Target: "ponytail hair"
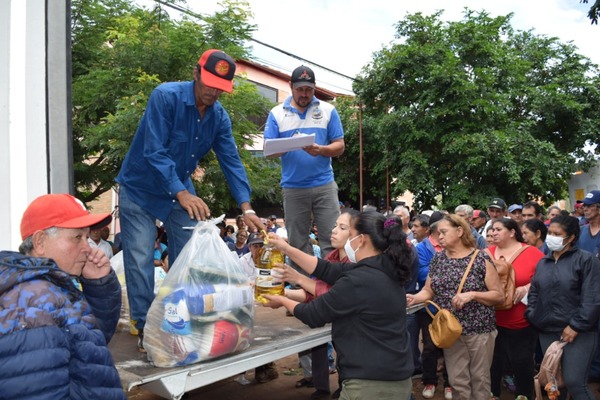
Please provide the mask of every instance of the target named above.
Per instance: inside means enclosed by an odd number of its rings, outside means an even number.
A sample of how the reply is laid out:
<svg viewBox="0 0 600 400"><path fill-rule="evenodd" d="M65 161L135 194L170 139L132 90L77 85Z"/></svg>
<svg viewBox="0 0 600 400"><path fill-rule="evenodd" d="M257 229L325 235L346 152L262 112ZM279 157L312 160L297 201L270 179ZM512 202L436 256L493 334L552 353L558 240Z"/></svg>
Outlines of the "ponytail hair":
<svg viewBox="0 0 600 400"><path fill-rule="evenodd" d="M391 258L395 267L394 271L395 277L403 284L409 280L412 261L411 256L411 248L407 241L407 237L402 228L402 223L398 217L394 217L387 220L382 214L374 211L366 211L352 217L351 223L358 233L364 234L369 236L374 247Z"/></svg>

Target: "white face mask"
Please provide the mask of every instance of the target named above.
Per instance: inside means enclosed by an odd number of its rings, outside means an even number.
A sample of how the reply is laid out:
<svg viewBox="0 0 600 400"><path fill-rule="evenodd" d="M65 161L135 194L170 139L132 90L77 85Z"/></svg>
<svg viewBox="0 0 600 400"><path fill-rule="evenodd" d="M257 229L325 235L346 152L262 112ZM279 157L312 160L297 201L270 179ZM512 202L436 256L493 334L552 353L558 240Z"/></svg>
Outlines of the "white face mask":
<svg viewBox="0 0 600 400"><path fill-rule="evenodd" d="M356 262L356 253L360 248L360 246L355 250L352 248L350 243L361 235L358 235L351 239L348 239L345 245L344 244L344 249L349 260L354 263Z"/></svg>
<svg viewBox="0 0 600 400"><path fill-rule="evenodd" d="M551 235L547 235L546 238L545 242L549 250L553 251L554 252L559 252L563 250L565 246L567 245L563 244L564 238L557 236Z"/></svg>

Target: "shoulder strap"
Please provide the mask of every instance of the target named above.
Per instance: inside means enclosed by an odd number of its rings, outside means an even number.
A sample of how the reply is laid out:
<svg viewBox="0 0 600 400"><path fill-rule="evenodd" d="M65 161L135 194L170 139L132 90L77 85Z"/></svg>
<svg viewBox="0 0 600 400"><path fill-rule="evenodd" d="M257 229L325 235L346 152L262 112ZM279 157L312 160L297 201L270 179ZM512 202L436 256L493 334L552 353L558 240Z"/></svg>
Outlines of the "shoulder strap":
<svg viewBox="0 0 600 400"><path fill-rule="evenodd" d="M477 250L474 251L474 252L462 278L458 288L457 293L461 293L468 274L474 262L476 257L479 252L478 248Z"/></svg>
<svg viewBox="0 0 600 400"><path fill-rule="evenodd" d="M521 246L521 248L516 251L512 256L510 260L508 261L510 264L525 250L531 246L529 245L524 245L526 246Z"/></svg>

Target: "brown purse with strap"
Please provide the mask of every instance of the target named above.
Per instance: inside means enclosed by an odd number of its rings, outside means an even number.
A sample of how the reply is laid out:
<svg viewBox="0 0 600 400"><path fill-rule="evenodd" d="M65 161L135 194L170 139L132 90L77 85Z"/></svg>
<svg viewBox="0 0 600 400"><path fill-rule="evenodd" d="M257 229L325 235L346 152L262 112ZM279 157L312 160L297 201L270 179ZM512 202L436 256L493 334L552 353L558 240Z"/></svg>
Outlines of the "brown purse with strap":
<svg viewBox="0 0 600 400"><path fill-rule="evenodd" d="M448 310L440 308L435 302L427 300L425 309L432 318L432 322L428 328L433 343L440 348L445 349L449 348L458 340L462 333L462 326L456 317ZM461 293L468 274L479 251L480 250L476 250L473 255L464 273L458 288L457 293ZM430 304L438 310L435 315L431 312L427 306Z"/></svg>

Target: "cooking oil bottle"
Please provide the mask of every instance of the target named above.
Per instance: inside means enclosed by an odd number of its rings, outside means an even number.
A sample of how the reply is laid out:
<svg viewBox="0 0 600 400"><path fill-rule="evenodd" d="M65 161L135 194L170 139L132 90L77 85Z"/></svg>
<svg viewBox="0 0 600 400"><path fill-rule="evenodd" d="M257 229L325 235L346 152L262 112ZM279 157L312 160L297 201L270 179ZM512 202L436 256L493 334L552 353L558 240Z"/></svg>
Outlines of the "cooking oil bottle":
<svg viewBox="0 0 600 400"><path fill-rule="evenodd" d="M284 264L284 256L282 252L274 247L272 243L269 242L267 234L263 231L265 237L263 246L259 254L259 258L256 267L257 276L255 286L255 300L266 304L268 300L262 297L263 294L278 295L284 295L284 282L280 282L274 279L272 274L272 270L278 262L279 263Z"/></svg>

